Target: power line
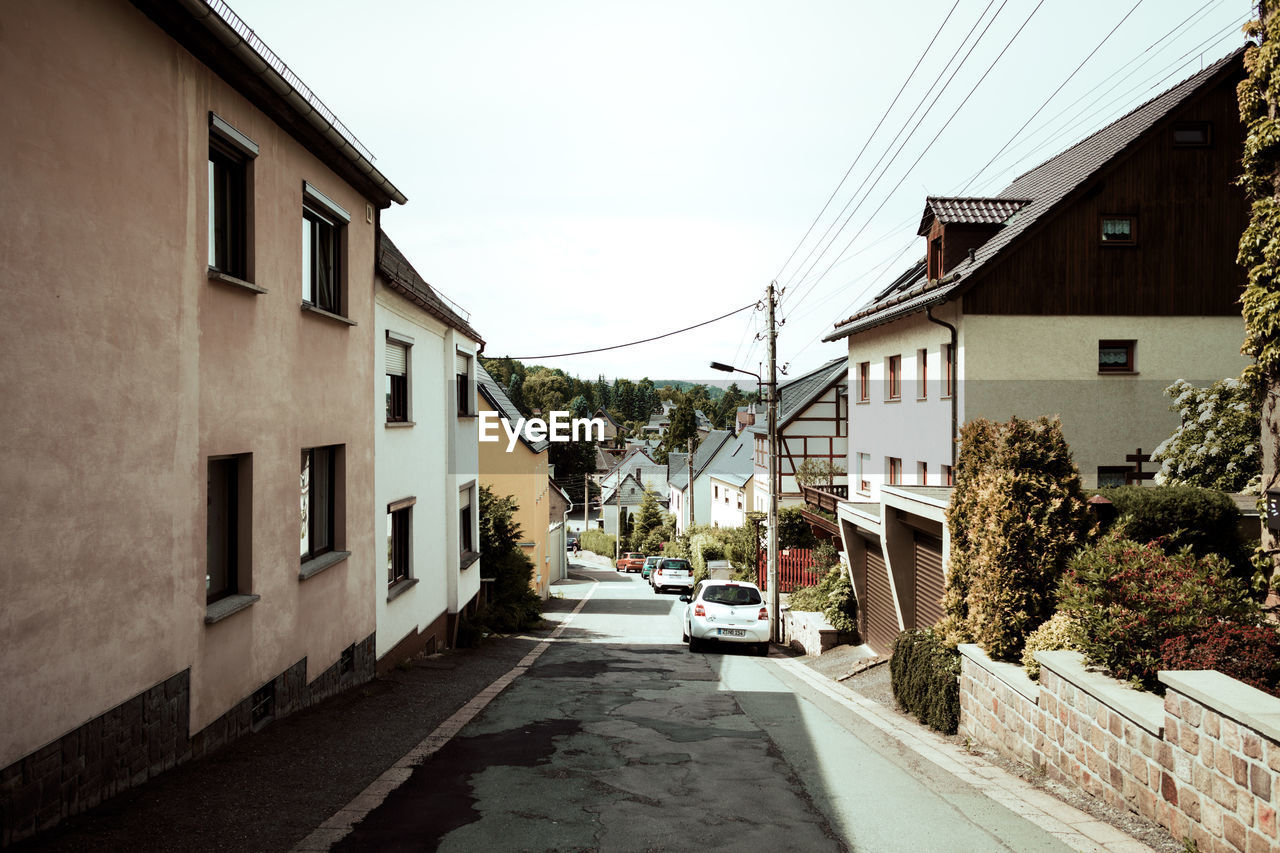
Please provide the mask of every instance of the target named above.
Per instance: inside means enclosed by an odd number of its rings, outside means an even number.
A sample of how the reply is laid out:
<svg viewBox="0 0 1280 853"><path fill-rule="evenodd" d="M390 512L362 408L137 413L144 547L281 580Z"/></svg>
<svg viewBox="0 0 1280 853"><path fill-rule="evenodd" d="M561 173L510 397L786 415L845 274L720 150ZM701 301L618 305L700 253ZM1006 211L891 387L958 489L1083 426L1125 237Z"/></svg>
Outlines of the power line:
<svg viewBox="0 0 1280 853"><path fill-rule="evenodd" d="M829 206L845 183L914 76L961 1L956 0L932 38L920 55L911 71L857 154L853 161L804 234L776 274L775 280L782 278L783 273L801 247L809 237Z"/></svg>
<svg viewBox="0 0 1280 853"><path fill-rule="evenodd" d="M495 356L491 358L511 358L518 361L533 361L554 358L559 358L607 351L634 346L662 339L693 330L722 320L757 306L759 302L753 302L722 315L687 327L663 334L631 342L581 351L534 356L522 356L518 357L504 356Z"/></svg>
<svg viewBox="0 0 1280 853"><path fill-rule="evenodd" d="M1145 0L1138 0L1126 14L1058 86L992 157L964 186L959 193L962 197L973 181L987 169L1017 138L1026 128L1079 72L1084 66L1105 44L1111 37L1132 15Z"/></svg>

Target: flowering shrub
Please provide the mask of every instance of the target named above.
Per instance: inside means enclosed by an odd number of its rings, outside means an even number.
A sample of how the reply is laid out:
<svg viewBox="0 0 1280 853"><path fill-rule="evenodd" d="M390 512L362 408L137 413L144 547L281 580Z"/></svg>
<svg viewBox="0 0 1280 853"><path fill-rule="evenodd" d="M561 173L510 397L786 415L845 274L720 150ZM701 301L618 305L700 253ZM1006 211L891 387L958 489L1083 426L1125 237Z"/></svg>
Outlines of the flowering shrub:
<svg viewBox="0 0 1280 853"><path fill-rule="evenodd" d="M1028 636L1022 658L1023 668L1031 679L1038 680L1040 665L1033 655L1038 651L1065 650L1080 650L1078 636L1079 630L1068 614L1060 610Z"/></svg>
<svg viewBox="0 0 1280 853"><path fill-rule="evenodd" d="M1230 492L1243 491L1251 485L1256 488L1261 479L1262 461L1259 436L1260 400L1254 389L1238 379L1231 378L1218 381L1203 389L1180 379L1167 388L1165 393L1175 400L1169 408L1179 413L1180 426L1152 452L1152 461L1162 465L1155 478L1157 484L1200 486Z"/></svg>
<svg viewBox="0 0 1280 853"><path fill-rule="evenodd" d="M1110 536L1074 557L1058 588L1060 606L1079 627L1079 644L1089 662L1106 667L1114 676L1160 692L1157 673L1161 666L1161 645L1168 639L1195 634L1219 622L1254 626L1259 620L1259 606L1248 597L1243 583L1229 576L1230 566L1216 554L1197 559L1188 549L1170 556L1155 544L1143 544Z"/></svg>
<svg viewBox="0 0 1280 853"><path fill-rule="evenodd" d="M1272 694L1280 697L1280 631L1269 625L1246 626L1215 622L1193 634L1168 639L1161 645L1161 668L1172 670L1213 669Z"/></svg>
<svg viewBox="0 0 1280 853"><path fill-rule="evenodd" d="M946 516L951 535L951 557L944 600L946 615L941 625L948 645L976 641L996 660L1019 660L1027 635L1052 615L1055 608L1053 590L1072 553L1079 546L1088 519L1080 479L1058 421L1042 418L1033 421L1015 418L1004 424L977 418L963 427L957 466L957 484Z"/></svg>

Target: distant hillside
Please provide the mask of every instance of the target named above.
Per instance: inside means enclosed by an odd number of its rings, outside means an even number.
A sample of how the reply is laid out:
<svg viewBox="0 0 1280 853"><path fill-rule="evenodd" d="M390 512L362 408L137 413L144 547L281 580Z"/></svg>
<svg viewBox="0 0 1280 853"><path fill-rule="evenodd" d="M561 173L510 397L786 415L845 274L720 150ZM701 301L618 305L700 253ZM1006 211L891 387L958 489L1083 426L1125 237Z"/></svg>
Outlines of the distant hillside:
<svg viewBox="0 0 1280 853"><path fill-rule="evenodd" d="M726 388L738 380L722 380L718 379L693 381L689 380L673 380L653 379L654 387L659 389L670 386L684 392L696 385L703 385L707 387L708 393L712 400L717 400L723 395ZM754 380L751 380L751 388L742 382L738 382L739 388L745 392L754 391Z"/></svg>

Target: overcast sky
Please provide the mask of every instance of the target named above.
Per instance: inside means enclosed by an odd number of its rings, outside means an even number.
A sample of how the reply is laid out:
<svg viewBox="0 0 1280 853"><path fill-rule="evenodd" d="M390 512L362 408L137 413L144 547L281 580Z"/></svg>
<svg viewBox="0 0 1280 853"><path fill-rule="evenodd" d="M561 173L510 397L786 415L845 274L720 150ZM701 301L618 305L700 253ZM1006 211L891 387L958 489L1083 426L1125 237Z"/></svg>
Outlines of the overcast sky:
<svg viewBox="0 0 1280 853"><path fill-rule="evenodd" d="M761 299L770 280L786 286L778 355L792 376L845 353L845 346L817 340L923 252L923 238L915 236L926 195L994 195L1016 176L1242 44L1249 0L1095 0L918 0L910 5L842 0L654 0L624 3L605 0L369 0L231 0L230 5L375 154L377 166L410 200L384 213L383 226L430 284L468 310L490 356L527 357L601 347L675 331ZM766 350L750 336L762 327L763 314L746 312L686 334L611 352L540 361L584 377L727 378L706 368L713 359L757 371ZM1119 28L986 172L964 187L1119 23ZM891 165L841 231L841 211L884 153ZM801 240L869 138L869 144L809 240ZM890 140L925 117L896 158ZM871 134L919 60L920 66L877 133Z"/></svg>

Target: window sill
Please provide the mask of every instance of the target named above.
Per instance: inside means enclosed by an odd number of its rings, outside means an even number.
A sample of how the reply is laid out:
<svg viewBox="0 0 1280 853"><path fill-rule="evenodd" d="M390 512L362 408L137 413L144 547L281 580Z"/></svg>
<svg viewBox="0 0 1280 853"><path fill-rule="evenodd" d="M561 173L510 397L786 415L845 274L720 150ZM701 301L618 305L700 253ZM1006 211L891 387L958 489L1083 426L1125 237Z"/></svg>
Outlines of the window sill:
<svg viewBox="0 0 1280 853"><path fill-rule="evenodd" d="M919 396L916 398L916 402L926 402L929 398L926 396Z"/></svg>
<svg viewBox="0 0 1280 853"><path fill-rule="evenodd" d="M939 397L940 400L948 400L952 399L954 395L950 394L944 394Z"/></svg>
<svg viewBox="0 0 1280 853"><path fill-rule="evenodd" d="M460 570L465 570L479 560L480 556L478 552L471 551L461 552L460 559Z"/></svg>
<svg viewBox="0 0 1280 853"><path fill-rule="evenodd" d="M385 423L385 427L389 429L396 429L411 428L417 425L415 421L389 421Z"/></svg>
<svg viewBox="0 0 1280 853"><path fill-rule="evenodd" d="M469 413L459 412L456 417L460 420L473 420L477 419L478 415L477 413Z"/></svg>
<svg viewBox="0 0 1280 853"><path fill-rule="evenodd" d="M222 272L210 266L207 273L208 280L222 283L257 294L262 294L269 293L267 289L253 283Z"/></svg>
<svg viewBox="0 0 1280 853"><path fill-rule="evenodd" d="M236 613L248 608L260 599L260 595L254 594L236 594L221 599L206 605L205 625L211 625L227 618Z"/></svg>
<svg viewBox="0 0 1280 853"><path fill-rule="evenodd" d="M861 399L855 401L855 405L869 405L871 401L868 399Z"/></svg>
<svg viewBox="0 0 1280 853"><path fill-rule="evenodd" d="M890 397L892 398L887 398L882 402L889 403L898 403L902 402L902 397Z"/></svg>
<svg viewBox="0 0 1280 853"><path fill-rule="evenodd" d="M350 552L344 551L332 551L306 561L301 564L298 576L299 582L304 581L345 560L350 556Z"/></svg>
<svg viewBox="0 0 1280 853"><path fill-rule="evenodd" d="M301 310L306 313L311 313L350 326L358 326L357 322L347 317L326 310L308 302L303 302L301 305Z"/></svg>
<svg viewBox="0 0 1280 853"><path fill-rule="evenodd" d="M388 604L418 583L418 578L410 577L400 580L388 588L387 600Z"/></svg>

